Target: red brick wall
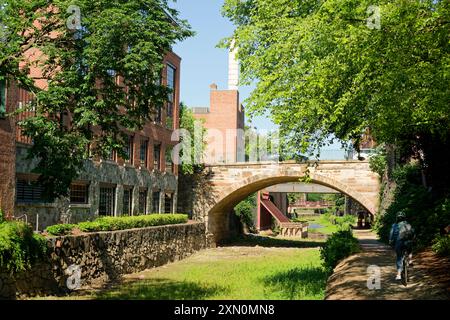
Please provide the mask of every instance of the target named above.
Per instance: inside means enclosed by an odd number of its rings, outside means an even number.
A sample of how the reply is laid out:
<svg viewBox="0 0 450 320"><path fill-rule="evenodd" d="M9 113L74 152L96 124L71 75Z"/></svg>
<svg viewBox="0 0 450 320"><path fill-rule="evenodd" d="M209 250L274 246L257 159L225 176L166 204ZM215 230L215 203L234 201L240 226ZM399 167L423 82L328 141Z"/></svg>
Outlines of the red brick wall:
<svg viewBox="0 0 450 320"><path fill-rule="evenodd" d="M161 160L162 171L165 171L165 160L164 153L167 145L175 145L177 141L171 141L171 137L173 130L179 128L179 121L180 83L180 72L181 58L170 51L164 58L164 64L171 63L176 69L174 112L173 125L171 129L166 127L166 114L167 108L163 108L162 117L162 124L156 123L148 122L141 131L129 133L134 135L134 146L133 163L136 168L140 168L140 142L142 137L149 140L148 151L148 162L147 169L153 170L153 147L155 143L161 143ZM17 106L19 101L25 103L31 100L31 95L24 90L17 88L13 83L8 90L13 94L15 100L11 100L7 103L11 106ZM20 131L20 128L17 128L17 141L25 143L30 143L29 139L23 136ZM32 68L30 72L32 77L40 77L40 71L36 68ZM163 69L163 84L167 84L166 73L166 68ZM20 119L25 118L31 114L28 112L17 117ZM178 174L178 169L175 165L172 172L176 175ZM40 82L38 86L45 89L45 83ZM123 164L124 160L120 158L116 160L119 164ZM122 80L118 79L119 83Z"/></svg>
<svg viewBox="0 0 450 320"><path fill-rule="evenodd" d="M29 138L24 137L20 132L20 128L16 127L15 122L30 115L30 113L18 115L17 119L12 117L6 118L0 118L0 207L6 216L14 216L16 168L15 170L16 153L15 146L16 141L24 143L30 143ZM148 165L146 169L153 170L153 147L156 142L161 143L161 156L162 170L165 171L165 150L167 145L174 145L178 142L171 141L172 130L180 127L179 126L180 76L180 70L181 58L173 53L168 53L165 58L164 62L172 64L176 69L176 74L173 128L168 130L165 125L166 118L165 107L162 116L162 124L147 123L141 132L133 132L134 138L134 166L140 168L140 146L141 136L149 140L148 151ZM32 99L31 95L26 91L18 87L14 81L9 81L7 87L7 112L11 112L15 110L20 103L24 104ZM31 74L32 78L40 75L38 69L32 67ZM173 174L178 175L178 167L174 165ZM41 79L41 83L37 83L39 87L45 88L45 84ZM164 70L163 83L166 84L166 70ZM118 159L118 163L123 163L123 159Z"/></svg>
<svg viewBox="0 0 450 320"><path fill-rule="evenodd" d="M212 89L210 95L210 109L208 114L194 114L195 118L205 120L204 126L211 134L214 129L221 133L222 137L222 146L224 153L234 160L231 161L237 161L237 137L227 139L227 130L244 129L244 112L239 102L239 91L235 90L218 90ZM220 141L216 140L210 139L206 153L210 153L214 147L220 151Z"/></svg>
<svg viewBox="0 0 450 320"><path fill-rule="evenodd" d="M168 145L174 146L178 142L170 140L174 129L178 129L180 121L179 117L180 87L180 72L181 58L173 53L168 53L165 58L164 62L165 66L168 62L176 68L175 78L176 76L175 84L174 115L172 128L170 129L166 127L166 114L167 108L163 108L162 117L162 124L148 122L141 131L132 133L134 134L134 159L133 163L136 168L140 168L140 143L143 138L149 140L148 151L148 165L146 169L153 170L154 159L153 152L154 145L161 142L161 170L165 171L165 150ZM167 84L166 74L166 68L164 68L163 75L163 84ZM173 166L173 172L176 176L178 173L178 166ZM118 159L118 163L123 163L123 160Z"/></svg>

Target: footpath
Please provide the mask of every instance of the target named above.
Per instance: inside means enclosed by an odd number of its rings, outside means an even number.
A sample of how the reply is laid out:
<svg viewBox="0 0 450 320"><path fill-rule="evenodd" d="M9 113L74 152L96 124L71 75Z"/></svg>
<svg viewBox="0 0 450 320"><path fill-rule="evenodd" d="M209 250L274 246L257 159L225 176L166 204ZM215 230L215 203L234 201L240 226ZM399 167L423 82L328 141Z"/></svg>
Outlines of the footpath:
<svg viewBox="0 0 450 320"><path fill-rule="evenodd" d="M439 258L429 249L414 255L414 265L410 270L410 280L407 287L403 286L400 281L395 281L395 252L388 246L378 241L376 235L369 230L354 230L354 234L358 239L362 248L362 252L344 259L336 267L333 274L328 280L325 300L399 300L426 299L450 300L450 260ZM379 274L379 282L368 282L369 278L376 278Z"/></svg>

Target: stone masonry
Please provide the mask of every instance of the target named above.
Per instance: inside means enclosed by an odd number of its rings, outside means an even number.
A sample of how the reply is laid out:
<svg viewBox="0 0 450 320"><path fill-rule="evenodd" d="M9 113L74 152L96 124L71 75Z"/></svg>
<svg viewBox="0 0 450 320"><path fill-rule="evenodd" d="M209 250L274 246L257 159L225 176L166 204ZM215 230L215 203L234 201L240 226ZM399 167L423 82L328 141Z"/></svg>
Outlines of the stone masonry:
<svg viewBox="0 0 450 320"><path fill-rule="evenodd" d="M269 186L289 182L295 182L309 175L310 182L330 187L349 196L358 202L372 214L376 214L378 209L380 186L379 176L370 170L368 161L324 161L312 162L302 163L289 162L277 163L241 163L222 165L215 165L207 167L208 182L196 190L193 208L193 217L198 220L206 222L208 232L212 234L217 242L229 235L231 229L229 216L234 206L251 194Z"/></svg>
<svg viewBox="0 0 450 320"><path fill-rule="evenodd" d="M36 265L31 270L13 276L6 272L0 270L0 299L12 299L29 296L52 294L65 294L74 290L83 289L93 285L101 285L118 278L125 274L133 273L156 267L185 258L197 251L207 248L209 244L205 234L205 224L192 222L185 224L173 225L109 232L92 233L75 236L49 238L47 260ZM77 270L82 271L78 278Z"/></svg>

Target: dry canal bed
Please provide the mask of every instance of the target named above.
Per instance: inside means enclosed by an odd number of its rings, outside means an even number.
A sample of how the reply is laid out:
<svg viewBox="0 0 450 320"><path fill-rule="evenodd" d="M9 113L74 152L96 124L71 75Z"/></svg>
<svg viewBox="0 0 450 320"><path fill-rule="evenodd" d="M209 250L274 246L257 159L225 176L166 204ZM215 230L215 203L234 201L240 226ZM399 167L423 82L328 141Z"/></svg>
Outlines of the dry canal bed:
<svg viewBox="0 0 450 320"><path fill-rule="evenodd" d="M320 242L304 241L290 241L278 239L266 238L265 241L246 240L236 242L230 245L201 251L186 259L157 268L126 276L119 283L111 284L108 288L87 290L65 297L47 297L44 299L146 299L150 300L169 299L181 300L186 299L298 299L323 299L325 294L326 280L326 275L321 265L319 250Z"/></svg>

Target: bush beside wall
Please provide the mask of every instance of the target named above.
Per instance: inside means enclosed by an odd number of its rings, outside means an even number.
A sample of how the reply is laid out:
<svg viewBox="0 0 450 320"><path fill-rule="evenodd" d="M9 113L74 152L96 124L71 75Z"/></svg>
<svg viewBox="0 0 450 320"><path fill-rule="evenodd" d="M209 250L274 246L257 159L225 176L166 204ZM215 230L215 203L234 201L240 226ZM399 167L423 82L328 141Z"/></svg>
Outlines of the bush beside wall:
<svg viewBox="0 0 450 320"><path fill-rule="evenodd" d="M184 214L153 214L151 215L134 216L112 217L102 217L90 222L84 222L77 224L63 224L51 226L46 228L47 234L58 236L70 234L76 229L85 232L112 231L156 226L186 223L188 220L188 216Z"/></svg>
<svg viewBox="0 0 450 320"><path fill-rule="evenodd" d="M448 235L444 235L436 237L433 242L432 248L438 255L445 256L450 256L450 234L446 234Z"/></svg>
<svg viewBox="0 0 450 320"><path fill-rule="evenodd" d="M348 230L343 230L332 234L327 240L324 245L320 250L321 257L323 261L323 265L328 273L331 274L338 263L343 259L347 257L360 251L360 246L358 240L353 236L352 231Z"/></svg>
<svg viewBox="0 0 450 320"><path fill-rule="evenodd" d="M39 235L33 233L32 227L23 222L15 221L4 221L0 223L0 271L4 271L12 273L23 271L30 269L32 265L44 256L47 248L47 242L45 238Z"/></svg>
<svg viewBox="0 0 450 320"><path fill-rule="evenodd" d="M134 273L186 258L195 252L210 246L206 234L205 223L196 223L169 225L119 231L86 233L82 235L57 237L46 239L48 249L45 259L25 272L17 272L13 274L5 270L0 270L0 299L11 299L38 295L57 294L66 294L78 289L70 288L68 284L73 284L74 270L80 270L79 284L81 289L94 285L103 285L126 274Z"/></svg>

